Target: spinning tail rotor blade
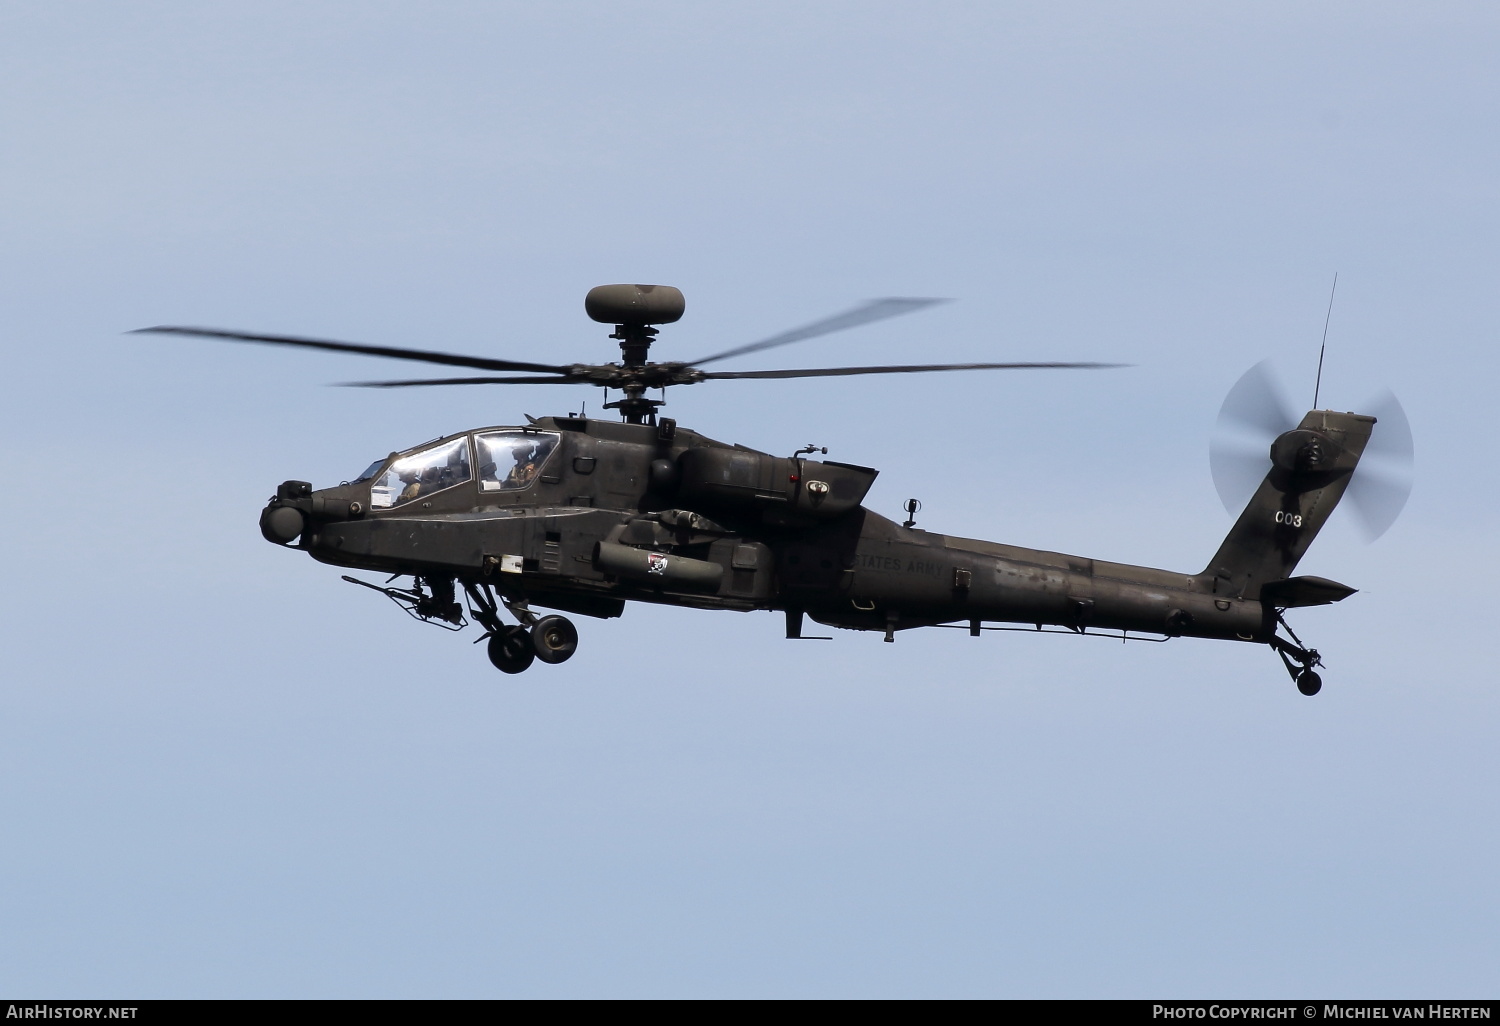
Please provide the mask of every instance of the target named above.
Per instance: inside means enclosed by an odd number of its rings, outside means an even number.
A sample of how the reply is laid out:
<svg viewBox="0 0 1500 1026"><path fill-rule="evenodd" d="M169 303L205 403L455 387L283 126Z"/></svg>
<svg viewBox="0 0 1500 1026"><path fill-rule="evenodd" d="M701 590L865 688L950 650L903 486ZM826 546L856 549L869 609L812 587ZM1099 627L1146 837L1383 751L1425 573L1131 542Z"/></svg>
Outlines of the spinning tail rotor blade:
<svg viewBox="0 0 1500 1026"><path fill-rule="evenodd" d="M1219 424L1265 438L1267 447L1276 436L1296 426L1297 419L1287 401L1283 390L1272 373L1269 360L1263 360L1241 376L1226 397L1219 413Z"/></svg>
<svg viewBox="0 0 1500 1026"><path fill-rule="evenodd" d="M1269 456L1270 442L1260 446L1224 439L1216 432L1210 443L1210 465L1215 488L1227 512L1235 516L1246 506L1272 465Z"/></svg>
<svg viewBox="0 0 1500 1026"><path fill-rule="evenodd" d="M1399 516L1410 494L1413 480L1414 447L1410 424L1401 405L1393 393L1387 391L1366 407L1376 419L1376 424L1346 493L1367 540L1372 541L1384 534Z"/></svg>
<svg viewBox="0 0 1500 1026"><path fill-rule="evenodd" d="M1295 427L1297 422L1266 360L1253 366L1233 386L1222 404L1210 445L1210 466L1215 487L1227 511L1236 515L1246 505L1271 466L1269 451L1272 443L1278 435Z"/></svg>

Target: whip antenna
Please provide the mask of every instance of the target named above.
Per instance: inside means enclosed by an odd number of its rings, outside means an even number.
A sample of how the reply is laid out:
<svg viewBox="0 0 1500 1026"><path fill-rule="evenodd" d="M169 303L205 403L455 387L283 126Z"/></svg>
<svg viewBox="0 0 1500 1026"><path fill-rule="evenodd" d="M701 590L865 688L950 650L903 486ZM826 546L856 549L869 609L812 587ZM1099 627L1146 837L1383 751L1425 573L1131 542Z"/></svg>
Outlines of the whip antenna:
<svg viewBox="0 0 1500 1026"><path fill-rule="evenodd" d="M1336 272L1330 294L1330 300L1325 318L1325 324L1319 358L1315 388L1315 396L1313 408L1317 410L1321 381L1321 375L1326 347L1326 340L1338 278L1338 272Z"/></svg>

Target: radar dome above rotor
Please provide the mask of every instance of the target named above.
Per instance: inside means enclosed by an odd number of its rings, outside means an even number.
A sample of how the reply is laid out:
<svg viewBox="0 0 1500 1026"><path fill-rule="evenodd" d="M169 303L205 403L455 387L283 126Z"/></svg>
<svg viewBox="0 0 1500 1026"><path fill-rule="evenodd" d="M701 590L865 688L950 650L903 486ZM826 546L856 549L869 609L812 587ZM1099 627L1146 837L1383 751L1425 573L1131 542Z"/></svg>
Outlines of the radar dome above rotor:
<svg viewBox="0 0 1500 1026"><path fill-rule="evenodd" d="M585 308L589 317L598 322L616 325L645 325L673 323L680 319L685 310L685 300L681 291L673 286L632 284L599 285L588 292L585 301Z"/></svg>

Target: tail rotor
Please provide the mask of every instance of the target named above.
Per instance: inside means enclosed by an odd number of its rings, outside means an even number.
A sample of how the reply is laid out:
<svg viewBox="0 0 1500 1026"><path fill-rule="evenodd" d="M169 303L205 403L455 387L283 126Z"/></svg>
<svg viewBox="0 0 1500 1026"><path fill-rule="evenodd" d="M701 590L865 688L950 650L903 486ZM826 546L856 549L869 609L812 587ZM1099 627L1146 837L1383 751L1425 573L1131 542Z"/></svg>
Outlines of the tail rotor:
<svg viewBox="0 0 1500 1026"><path fill-rule="evenodd" d="M1387 390L1366 408L1378 421L1346 494L1368 540L1373 541L1389 529L1402 511L1412 490L1414 471L1414 445L1410 425L1403 408L1395 394Z"/></svg>
<svg viewBox="0 0 1500 1026"><path fill-rule="evenodd" d="M1270 468L1270 447L1275 438L1296 426L1297 420L1285 398L1284 392L1274 377L1269 360L1263 360L1245 372L1228 393L1221 407L1210 443L1210 466L1215 487L1227 511L1236 516L1250 499Z"/></svg>
<svg viewBox="0 0 1500 1026"><path fill-rule="evenodd" d="M1247 503L1271 467L1270 448L1277 436L1296 427L1298 420L1270 366L1268 359L1250 368L1229 391L1220 410L1210 445L1210 465L1215 487L1228 512L1235 515ZM1386 391L1364 409L1378 420L1346 493L1364 537L1371 542L1386 532L1398 517L1412 489L1414 450L1410 424L1401 405L1393 393Z"/></svg>

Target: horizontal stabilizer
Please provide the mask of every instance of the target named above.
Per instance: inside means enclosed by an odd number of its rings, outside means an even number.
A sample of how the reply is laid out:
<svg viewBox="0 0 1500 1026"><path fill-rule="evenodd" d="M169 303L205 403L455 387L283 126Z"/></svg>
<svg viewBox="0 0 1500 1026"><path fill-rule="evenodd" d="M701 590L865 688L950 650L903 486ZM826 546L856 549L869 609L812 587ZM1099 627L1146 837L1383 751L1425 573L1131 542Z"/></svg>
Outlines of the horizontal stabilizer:
<svg viewBox="0 0 1500 1026"><path fill-rule="evenodd" d="M1310 576L1301 576L1267 583L1261 588L1261 600L1270 605L1283 608L1303 607L1334 603L1354 594L1357 590L1325 578Z"/></svg>

